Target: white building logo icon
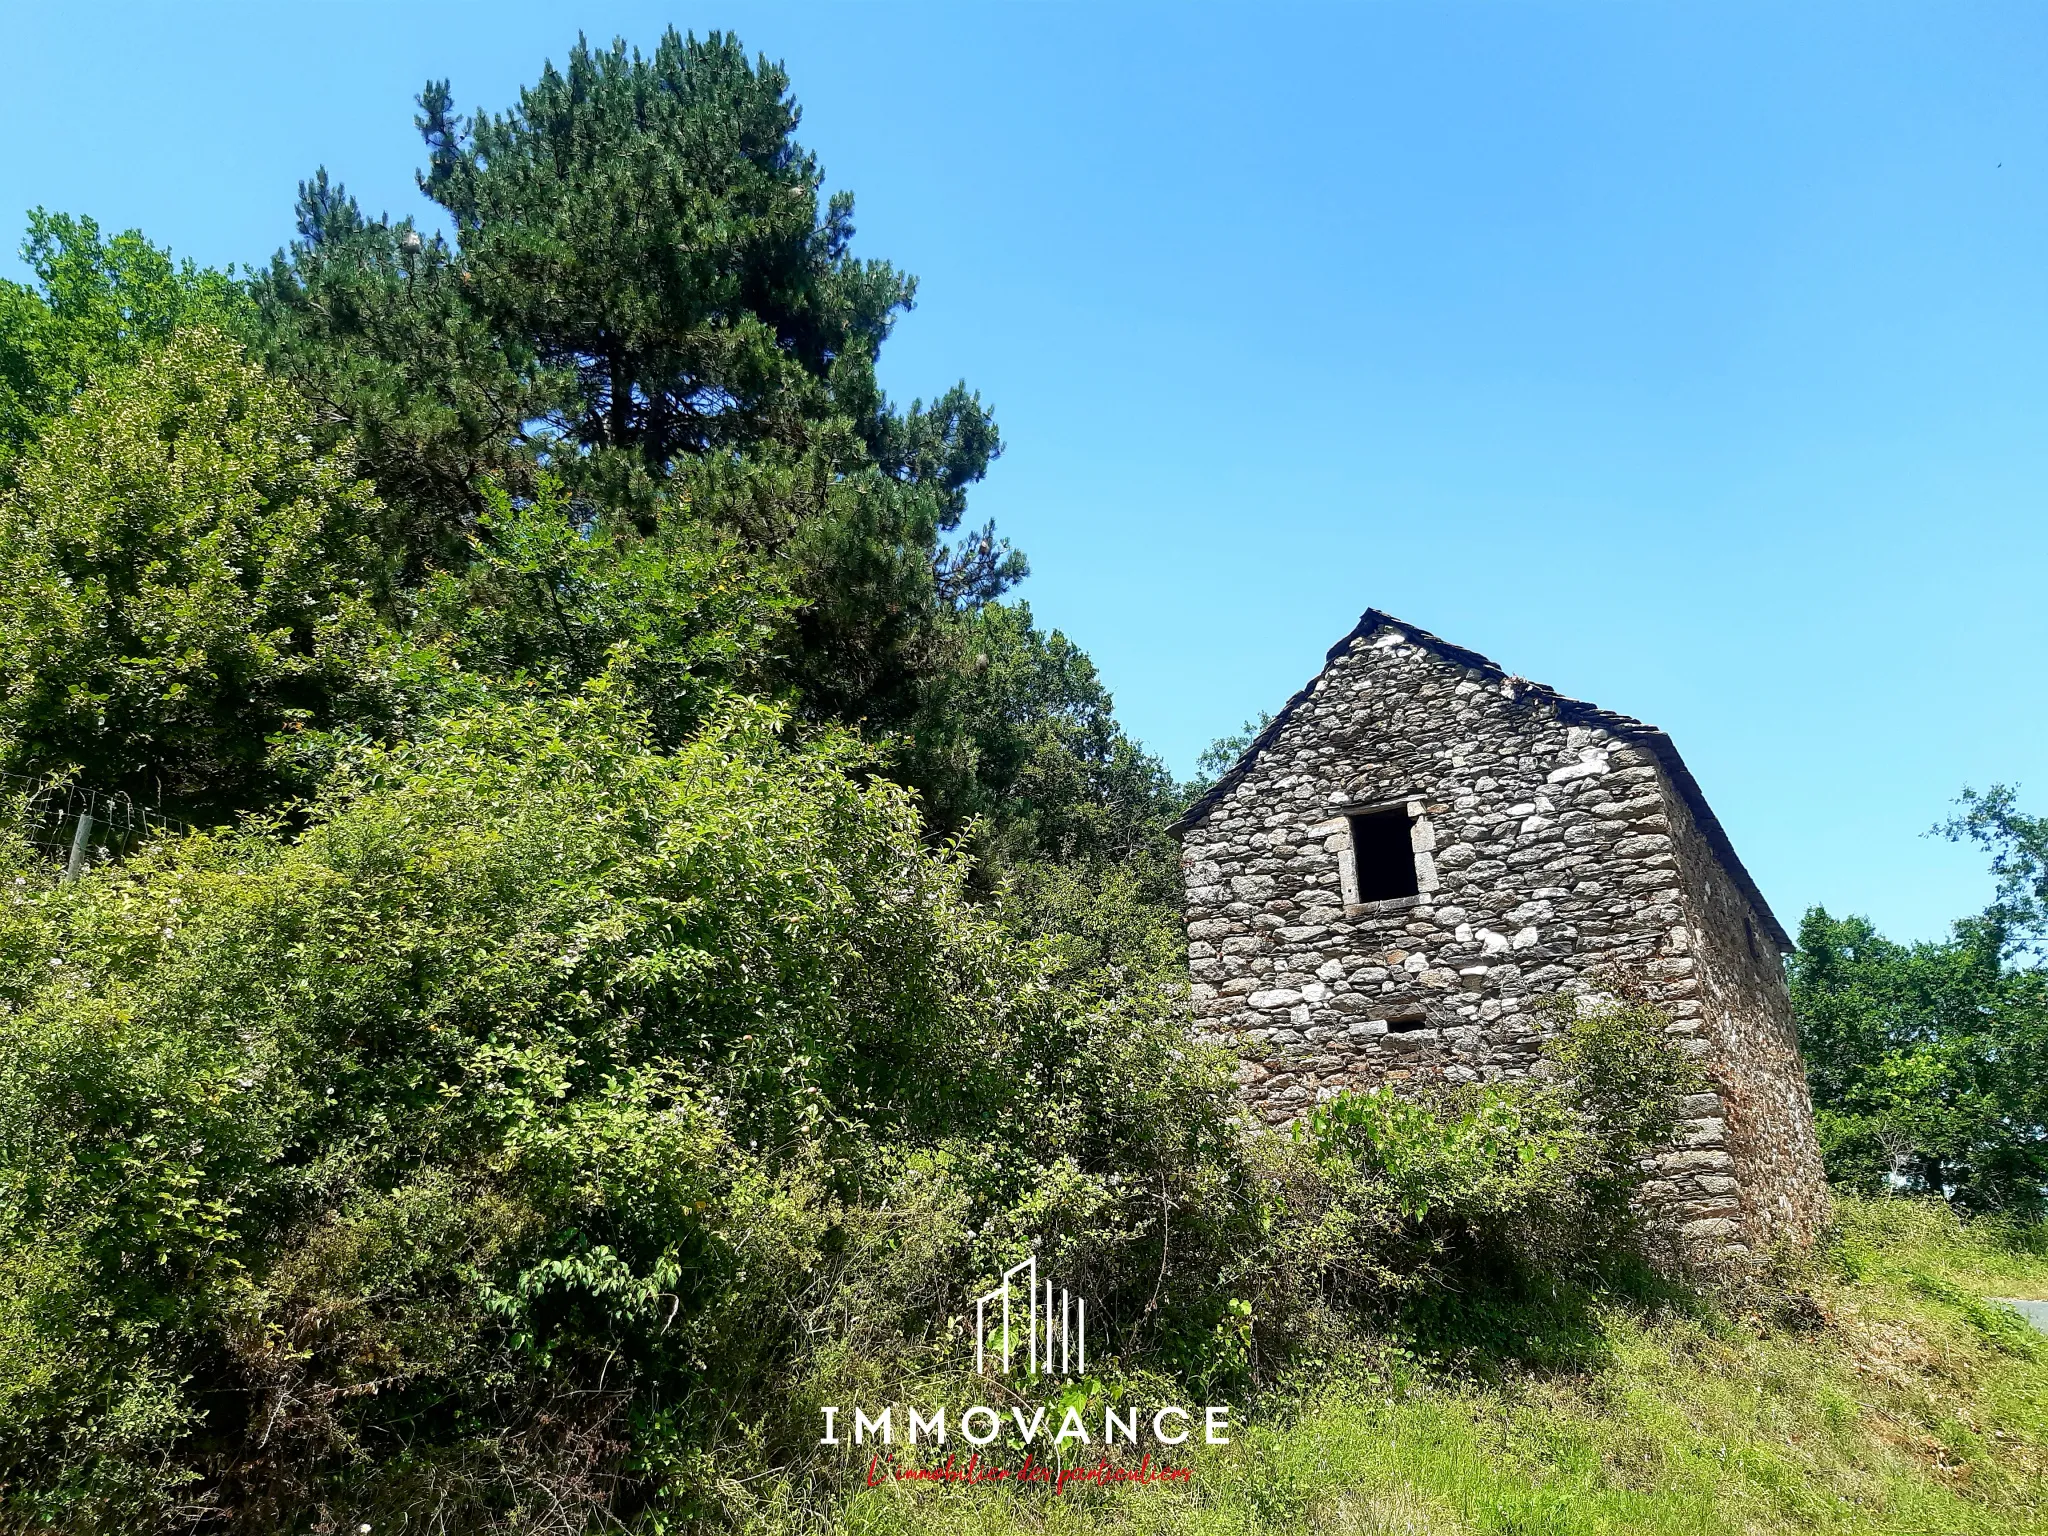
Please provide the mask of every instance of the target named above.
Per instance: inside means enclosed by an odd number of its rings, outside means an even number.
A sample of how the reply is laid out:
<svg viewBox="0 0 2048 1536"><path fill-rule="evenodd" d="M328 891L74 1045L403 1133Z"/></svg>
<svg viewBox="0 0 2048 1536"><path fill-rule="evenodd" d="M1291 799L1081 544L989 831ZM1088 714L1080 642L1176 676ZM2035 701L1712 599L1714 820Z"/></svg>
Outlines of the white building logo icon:
<svg viewBox="0 0 2048 1536"><path fill-rule="evenodd" d="M976 1299L976 1373L988 1372L990 1309L993 1304L1000 1304L1000 1370L1007 1375L1013 1370L1013 1310L1018 1312L1025 1349L1025 1367L1031 1374L1086 1372L1085 1301L1047 1281L1040 1287L1035 1256L1005 1271L999 1287Z"/></svg>

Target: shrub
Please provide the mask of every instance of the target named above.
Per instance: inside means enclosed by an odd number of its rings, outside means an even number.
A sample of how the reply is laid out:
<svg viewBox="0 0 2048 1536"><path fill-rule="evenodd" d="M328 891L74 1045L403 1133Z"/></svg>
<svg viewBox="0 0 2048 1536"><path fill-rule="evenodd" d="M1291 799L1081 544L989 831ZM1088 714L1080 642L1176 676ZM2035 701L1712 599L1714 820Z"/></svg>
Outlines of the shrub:
<svg viewBox="0 0 2048 1536"><path fill-rule="evenodd" d="M960 860L924 845L913 805L839 735L794 742L782 715L735 702L675 754L657 752L609 676L566 702L493 704L445 719L427 739L343 757L296 840L272 823L185 841L65 886L13 849L0 925L0 1265L0 1474L17 1519L57 1525L169 1523L212 1513L267 1531L326 1507L374 1513L433 1506L454 1529L718 1499L747 1471L816 1437L803 1409L835 1379L945 1355L965 1295L1034 1245L1127 1326L1115 1349L1203 1324L1178 1312L1189 1280L1160 1291L1161 1212L1233 1177L1228 1065L1188 1048L1163 998L1056 988L1054 958L966 899Z"/></svg>
<svg viewBox="0 0 2048 1536"><path fill-rule="evenodd" d="M1446 1272L1588 1274L1612 1259L1635 1226L1634 1201L1645 1179L1645 1158L1669 1142L1686 1096L1700 1087L1699 1074L1667 1038L1663 1013L1638 1002L1605 1000L1579 1010L1564 996L1557 1009L1562 1028L1543 1048L1544 1071L1522 1081L1450 1088L1430 1097L1399 1096L1390 1088L1341 1094L1317 1107L1296 1132L1330 1176L1369 1191L1393 1267L1416 1279Z"/></svg>

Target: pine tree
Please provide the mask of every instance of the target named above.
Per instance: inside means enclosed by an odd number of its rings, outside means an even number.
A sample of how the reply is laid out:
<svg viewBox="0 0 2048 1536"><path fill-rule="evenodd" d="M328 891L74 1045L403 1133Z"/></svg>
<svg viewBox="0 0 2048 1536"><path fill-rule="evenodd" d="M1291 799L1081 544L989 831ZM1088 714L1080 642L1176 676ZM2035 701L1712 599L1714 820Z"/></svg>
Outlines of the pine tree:
<svg viewBox="0 0 2048 1536"><path fill-rule="evenodd" d="M909 728L965 653L960 621L1024 575L1025 563L989 526L956 539L969 492L1001 448L992 414L964 384L902 409L878 387L875 363L896 317L913 305L916 281L884 262L854 258L851 194L823 195L823 171L795 137L800 118L785 72L724 34L685 38L670 29L649 58L619 42L595 51L580 38L562 71L549 64L510 112L457 115L448 81L429 82L418 100L428 163L419 185L453 217L454 242L424 236L409 223L367 219L324 170L300 189L300 237L256 284L271 362L317 402L335 437L350 435L386 499L408 516L414 565L456 561L474 533L487 479L527 495L542 466L568 486L582 517L652 533L661 517L690 516L738 539L796 596L781 675L807 713L889 732Z"/></svg>

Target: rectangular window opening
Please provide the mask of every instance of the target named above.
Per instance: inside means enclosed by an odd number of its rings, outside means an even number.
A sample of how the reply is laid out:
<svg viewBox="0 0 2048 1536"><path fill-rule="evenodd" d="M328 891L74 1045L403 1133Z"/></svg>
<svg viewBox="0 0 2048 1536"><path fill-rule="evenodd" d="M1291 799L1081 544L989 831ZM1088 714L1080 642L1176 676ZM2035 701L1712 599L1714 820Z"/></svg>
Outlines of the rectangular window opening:
<svg viewBox="0 0 2048 1536"><path fill-rule="evenodd" d="M1349 818L1359 901L1365 903L1415 896L1420 892L1411 834L1411 819L1405 806Z"/></svg>

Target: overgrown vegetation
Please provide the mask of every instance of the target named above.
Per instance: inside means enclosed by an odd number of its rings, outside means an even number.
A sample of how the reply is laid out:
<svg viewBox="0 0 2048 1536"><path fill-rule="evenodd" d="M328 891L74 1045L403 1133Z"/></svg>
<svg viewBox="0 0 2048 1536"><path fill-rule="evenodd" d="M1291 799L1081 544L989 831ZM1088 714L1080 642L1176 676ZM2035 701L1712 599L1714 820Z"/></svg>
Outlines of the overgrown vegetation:
<svg viewBox="0 0 2048 1536"><path fill-rule="evenodd" d="M1772 1290L1689 1299L1605 1291L1567 1326L1561 1308L1523 1310L1520 1325L1577 1343L1545 1370L1447 1371L1394 1351L1339 1378L1300 1381L1227 1449L1195 1451L1196 1474L1185 1487L1044 1492L899 1486L859 1492L842 1525L865 1536L1028 1532L1217 1533L1300 1531L1397 1536L1713 1536L1726 1532L1983 1536L2040 1531L2048 1486L2048 1344L2008 1309L1982 1296L2048 1296L2048 1268L2039 1229L1986 1220L1965 1224L1939 1202L1848 1197L1837 1204L1838 1232L1810 1269L1777 1276Z"/></svg>
<svg viewBox="0 0 2048 1536"><path fill-rule="evenodd" d="M1601 1383L1630 1350L1727 1364L1731 1324L1643 1266L1630 1200L1694 1084L1653 1009L1564 997L1543 1081L1327 1103L1297 1134L1253 1133L1236 1118L1232 1064L1183 1029L1177 854L1164 828L1192 793L1124 733L1088 656L1005 596L1025 567L991 527L965 532L968 497L1001 448L991 411L963 383L903 408L878 389L876 359L915 282L854 250L851 196L826 193L782 71L726 38L669 35L651 55L579 45L504 114L458 115L446 81L421 92L422 189L453 221L453 239L362 211L323 168L302 186L294 243L244 280L178 263L139 234L37 211L24 250L37 281L0 287L0 767L127 793L212 829L67 882L23 841L0 842L0 1529L492 1531L873 1525L931 1516L860 1495L816 1436L819 1404L963 1390L968 1301L1028 1254L1091 1301L1094 1351L1074 1401L1231 1400L1259 1423L1200 1496L1224 1524L1381 1518L1287 1469L1299 1446L1411 1425L1445 1437ZM2018 947L2039 937L2039 829L1996 795L1969 808L2009 877L1961 1008L1871 977L1866 940L1829 970L1817 916L1800 977L1838 1164L1914 1136L1913 1177L1965 1204L2023 1206L2041 1114L1983 1085L2023 1057L2039 999ZM2019 1351L2020 1336L1938 1265L1915 1294ZM1058 1519L1163 1520L1189 1505L1080 1502ZM1545 1480L1540 1458L1504 1456L1484 1487ZM1019 1507L966 1499L943 1518L1003 1522ZM1348 1489L1392 1466L1349 1442ZM1203 758L1219 774L1258 726Z"/></svg>
<svg viewBox="0 0 2048 1536"><path fill-rule="evenodd" d="M450 1528L743 1512L751 1478L815 1466L809 1409L823 1394L960 1371L951 1325L975 1288L1030 1251L1095 1300L1104 1369L1248 1392L1447 1286L1517 1295L1570 1261L1619 1251L1635 1155L1669 1123L1682 1084L1660 1034L1630 1009L1596 1010L1564 1033L1556 1058L1589 1092L1493 1092L1388 1118L1334 1105L1307 1140L1245 1136L1233 1119L1229 1062L1190 1047L1168 997L974 901L959 854L925 844L913 804L847 735L797 732L784 712L735 701L669 751L609 674L571 700L501 701L442 715L415 741L341 752L294 836L274 821L164 846L72 885L18 849L1 934L0 1104L9 1244L0 1299L0 1448L17 1510L54 1523L166 1522L210 1512L267 1530L342 1504L377 1523L429 1508Z"/></svg>
<svg viewBox="0 0 2048 1536"><path fill-rule="evenodd" d="M1668 1043L1666 1014L1641 1004L1605 1000L1577 1017L1569 997L1559 997L1560 1031L1544 1048L1549 1074L1499 1085L1453 1087L1428 1096L1386 1088L1339 1095L1319 1105L1294 1131L1321 1167L1362 1210L1373 1210L1405 1240L1387 1252L1384 1283L1400 1284L1418 1298L1483 1279L1491 1289L1595 1276L1620 1255L1633 1224L1630 1201L1642 1182L1641 1162L1670 1143L1686 1097L1705 1081Z"/></svg>
<svg viewBox="0 0 2048 1536"><path fill-rule="evenodd" d="M1949 1199L1964 1209L2039 1214L2048 1184L2048 976L2039 963L2048 932L2048 820L2020 813L2011 790L1997 786L1984 794L1964 793L1961 814L1938 829L1953 839L1974 841L1989 853L1998 891L1984 913L1958 921L1947 941L1901 945L1884 939L1864 917L1835 918L1815 907L1803 921L1790 977L1829 1177L1836 1186L1874 1192L1892 1184Z"/></svg>

